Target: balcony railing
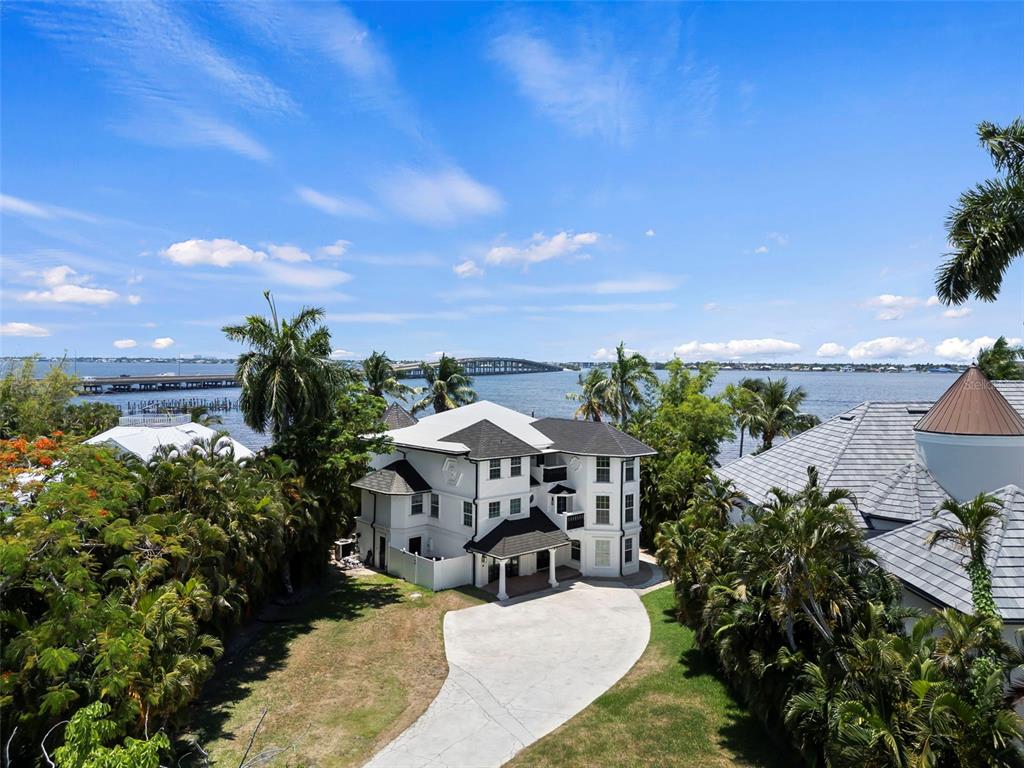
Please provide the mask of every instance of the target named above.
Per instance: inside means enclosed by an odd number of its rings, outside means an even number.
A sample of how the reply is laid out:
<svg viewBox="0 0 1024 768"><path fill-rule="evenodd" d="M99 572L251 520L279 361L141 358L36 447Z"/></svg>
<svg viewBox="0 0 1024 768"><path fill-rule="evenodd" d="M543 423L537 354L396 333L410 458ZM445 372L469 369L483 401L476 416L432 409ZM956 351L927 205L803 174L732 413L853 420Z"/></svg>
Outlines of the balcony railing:
<svg viewBox="0 0 1024 768"><path fill-rule="evenodd" d="M566 516L566 529L569 530L581 528L585 525L585 513L574 513Z"/></svg>
<svg viewBox="0 0 1024 768"><path fill-rule="evenodd" d="M567 478L567 469L565 465L559 466L543 466L542 471L543 482L547 483L565 481Z"/></svg>

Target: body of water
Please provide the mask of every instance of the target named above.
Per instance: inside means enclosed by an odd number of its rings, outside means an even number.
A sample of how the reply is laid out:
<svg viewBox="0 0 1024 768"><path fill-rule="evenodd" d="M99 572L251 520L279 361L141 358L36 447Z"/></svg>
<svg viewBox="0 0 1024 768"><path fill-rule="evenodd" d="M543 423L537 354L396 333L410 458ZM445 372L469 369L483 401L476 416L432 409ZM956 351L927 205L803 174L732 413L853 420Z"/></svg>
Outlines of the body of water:
<svg viewBox="0 0 1024 768"><path fill-rule="evenodd" d="M808 393L803 410L825 419L847 410L864 401L935 401L952 383L958 374L928 373L905 373L750 371L726 370L719 373L712 388L715 393L747 376L787 378L791 385L801 385ZM559 372L477 377L473 383L479 397L537 417L548 416L571 417L577 404L565 398L566 393L577 390L577 372ZM239 389L221 389L112 394L84 397L80 399L114 403L126 408L131 403L167 400L194 399L198 401L228 398L237 401ZM76 364L78 376L156 375L166 372L180 372L176 362L152 363L80 363ZM267 444L269 437L252 431L246 426L237 410L220 413L226 430L242 443L255 449ZM232 364L196 364L182 361L180 374L233 371ZM738 445L724 445L720 461L728 461L738 456ZM424 382L410 379L405 382L416 387Z"/></svg>

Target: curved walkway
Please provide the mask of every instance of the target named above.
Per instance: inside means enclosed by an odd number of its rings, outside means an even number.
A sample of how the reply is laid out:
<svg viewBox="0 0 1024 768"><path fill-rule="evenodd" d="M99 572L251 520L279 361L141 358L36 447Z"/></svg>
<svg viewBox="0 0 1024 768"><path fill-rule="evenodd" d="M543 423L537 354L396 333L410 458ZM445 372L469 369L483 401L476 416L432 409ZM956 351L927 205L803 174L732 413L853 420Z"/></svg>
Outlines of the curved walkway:
<svg viewBox="0 0 1024 768"><path fill-rule="evenodd" d="M618 582L576 581L567 587L523 597L504 603L491 603L446 614L444 621L444 637L450 672L436 699L414 724L367 763L367 768L491 768L499 765L579 712L626 673L642 654L649 640L650 624L637 592Z"/></svg>

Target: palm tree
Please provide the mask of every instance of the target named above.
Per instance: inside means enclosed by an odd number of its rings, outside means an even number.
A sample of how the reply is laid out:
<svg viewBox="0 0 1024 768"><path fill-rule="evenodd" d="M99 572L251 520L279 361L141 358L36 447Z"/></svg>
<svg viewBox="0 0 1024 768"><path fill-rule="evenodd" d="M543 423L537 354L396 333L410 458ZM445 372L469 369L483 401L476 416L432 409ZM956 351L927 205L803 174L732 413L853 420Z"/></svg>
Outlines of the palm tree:
<svg viewBox="0 0 1024 768"><path fill-rule="evenodd" d="M298 314L287 320L280 320L270 290L263 293L270 309L270 319L256 315L249 315L243 324L225 326L223 330L229 340L246 343L250 348L238 358L237 376L242 388L239 404L247 426L259 432L265 432L269 424L275 442L293 425L309 423L327 416L332 408L334 390L341 377L340 369L331 359L330 333L322 323L325 313L323 308L303 307Z"/></svg>
<svg viewBox="0 0 1024 768"><path fill-rule="evenodd" d="M806 430L820 423L820 419L813 415L801 413L799 409L808 394L802 387L789 388L787 378L776 380L769 379L761 385L760 391L752 391L745 419L748 431L753 435L760 435L762 443L759 451L764 451L771 448L776 437L781 435L786 437Z"/></svg>
<svg viewBox="0 0 1024 768"><path fill-rule="evenodd" d="M610 378L612 411L622 427L627 426L633 409L647 399L643 388L654 388L658 386L658 380L646 358L636 352L627 352L622 341L616 348L616 358L611 367Z"/></svg>
<svg viewBox="0 0 1024 768"><path fill-rule="evenodd" d="M973 603L975 615L999 619L992 595L991 573L985 561L990 547L989 540L991 528L1000 525L1003 519L1002 502L991 494L980 494L973 499L962 504L948 498L933 512L934 517L946 511L955 518L956 523L944 523L929 535L928 544L930 548L941 542L950 542L953 546L966 550L967 556L966 568L971 582Z"/></svg>
<svg viewBox="0 0 1024 768"><path fill-rule="evenodd" d="M1010 264L1024 252L1024 121L1019 117L1004 127L988 122L979 123L977 130L981 145L989 154L995 167L1003 176L987 180L960 195L947 220L948 239L953 250L938 271L935 288L939 298L947 304L963 304L972 296L987 301L994 301L1000 290L1003 277Z"/></svg>
<svg viewBox="0 0 1024 768"><path fill-rule="evenodd" d="M593 367L585 377L582 373L577 377L581 392L571 392L566 394L566 399L576 401L580 403L574 414L575 418L600 422L603 414L610 413L612 396L611 381L603 368Z"/></svg>
<svg viewBox="0 0 1024 768"><path fill-rule="evenodd" d="M740 432L739 456L743 457L745 433L749 432L752 438L758 436L753 432L754 392L763 392L765 385L764 379L745 377L736 384L729 384L723 394L724 399L732 409L734 421Z"/></svg>
<svg viewBox="0 0 1024 768"><path fill-rule="evenodd" d="M223 423L222 417L216 414L211 414L206 406L197 406L189 409L190 419L194 423L206 426Z"/></svg>
<svg viewBox="0 0 1024 768"><path fill-rule="evenodd" d="M462 365L454 358L443 353L436 365L424 362L422 366L427 385L419 391L424 396L412 406L413 415L433 405L436 414L476 401L476 392L471 388L472 379L466 375Z"/></svg>
<svg viewBox="0 0 1024 768"><path fill-rule="evenodd" d="M1024 379L1024 345L1011 346L1005 336L1000 336L991 347L984 348L978 353L977 365L989 380L1019 380Z"/></svg>
<svg viewBox="0 0 1024 768"><path fill-rule="evenodd" d="M386 354L374 351L362 364L362 368L366 382L367 389L371 394L382 398L387 395L404 401L409 395L414 393L414 389L401 383L397 378L393 362Z"/></svg>

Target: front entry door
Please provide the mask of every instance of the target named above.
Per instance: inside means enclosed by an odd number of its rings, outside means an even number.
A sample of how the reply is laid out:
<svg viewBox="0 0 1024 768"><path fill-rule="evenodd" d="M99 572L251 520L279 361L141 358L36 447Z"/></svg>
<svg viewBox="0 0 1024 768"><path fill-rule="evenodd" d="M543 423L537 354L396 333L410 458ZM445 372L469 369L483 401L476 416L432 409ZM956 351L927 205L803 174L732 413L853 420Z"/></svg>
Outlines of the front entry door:
<svg viewBox="0 0 1024 768"><path fill-rule="evenodd" d="M378 561L380 570L386 571L386 540L384 536L379 536L379 552Z"/></svg>
<svg viewBox="0 0 1024 768"><path fill-rule="evenodd" d="M409 542L408 551L413 554L420 555L421 553L422 544L421 537L417 536L418 537L410 537Z"/></svg>
<svg viewBox="0 0 1024 768"><path fill-rule="evenodd" d="M488 568L488 583L493 582L499 579L500 566L497 561L492 560Z"/></svg>
<svg viewBox="0 0 1024 768"><path fill-rule="evenodd" d="M520 561L518 557L514 557L509 560L506 567L506 577L514 577L519 575L519 571Z"/></svg>
<svg viewBox="0 0 1024 768"><path fill-rule="evenodd" d="M550 563L550 552L546 549L536 553L536 566L538 571L548 568Z"/></svg>

